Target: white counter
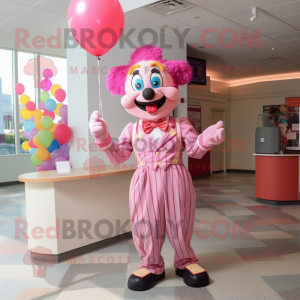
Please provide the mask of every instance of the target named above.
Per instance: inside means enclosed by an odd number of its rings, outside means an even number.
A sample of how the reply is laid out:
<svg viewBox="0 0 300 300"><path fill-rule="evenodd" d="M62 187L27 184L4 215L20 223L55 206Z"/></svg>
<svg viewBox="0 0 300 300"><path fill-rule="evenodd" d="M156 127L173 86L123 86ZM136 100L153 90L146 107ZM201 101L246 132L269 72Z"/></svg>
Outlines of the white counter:
<svg viewBox="0 0 300 300"><path fill-rule="evenodd" d="M33 253L41 254L45 251L55 257L56 261L60 261L89 252L116 242L116 238L125 239L131 237L129 205L129 188L131 179L135 170L132 165L123 165L119 166L106 166L106 170L97 174L81 169L72 169L72 175L58 176L56 171L48 171L24 174L19 176L19 181L25 182L25 187L27 218L28 248ZM85 227L90 227L86 235ZM117 229L126 224L123 229Z"/></svg>

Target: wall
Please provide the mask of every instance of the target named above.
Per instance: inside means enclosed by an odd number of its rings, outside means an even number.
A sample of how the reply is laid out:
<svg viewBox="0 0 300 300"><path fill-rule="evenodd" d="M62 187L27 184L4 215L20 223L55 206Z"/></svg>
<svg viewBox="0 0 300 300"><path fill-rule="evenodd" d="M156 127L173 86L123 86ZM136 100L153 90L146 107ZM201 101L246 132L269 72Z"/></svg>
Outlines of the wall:
<svg viewBox="0 0 300 300"><path fill-rule="evenodd" d="M258 119L257 114L262 113L263 105L276 105L285 104L285 97L300 95L300 79L295 79L291 80L283 80L279 81L255 83L241 86L231 87L230 90L230 96L228 116L228 128L229 138L231 145L227 155L228 165L235 169L239 168L250 170L255 170L255 157L252 155L255 151L255 129L258 123ZM232 145L235 139L241 148L240 150Z"/></svg>
<svg viewBox="0 0 300 300"><path fill-rule="evenodd" d="M201 115L202 119L201 121L202 131L208 127L212 125L211 115L213 109L225 111L225 121L224 126L225 130L225 134L227 137L229 133L228 130L228 107L229 89L229 85L226 83L215 81L210 80L210 77L207 77L207 85L203 86L199 85L188 85L188 105L192 105L201 106ZM228 157L225 162L225 166L228 159Z"/></svg>
<svg viewBox="0 0 300 300"><path fill-rule="evenodd" d="M0 183L5 182L19 181L18 180L18 176L25 173L34 172L36 171L36 167L31 163L30 159L30 155L25 154L27 155L14 155L0 156Z"/></svg>

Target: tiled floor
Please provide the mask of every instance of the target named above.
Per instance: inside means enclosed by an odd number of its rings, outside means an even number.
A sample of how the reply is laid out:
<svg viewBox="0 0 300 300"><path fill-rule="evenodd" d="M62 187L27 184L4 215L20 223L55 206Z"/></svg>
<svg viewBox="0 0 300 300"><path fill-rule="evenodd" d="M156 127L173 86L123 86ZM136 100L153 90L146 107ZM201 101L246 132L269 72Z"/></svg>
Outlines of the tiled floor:
<svg viewBox="0 0 300 300"><path fill-rule="evenodd" d="M206 288L196 289L185 286L181 278L176 277L172 263L173 251L167 239L162 252L166 265L166 278L153 289L146 292L132 292L126 288L128 276L137 268L139 259L137 252L131 240L79 257L74 260L47 267L45 277L34 277L34 269L32 265L26 265L23 260L27 250L27 243L23 236L15 237L16 220L26 220L24 186L18 185L0 188L0 300L18 299L77 300L143 299L214 300L275 300L279 299L292 300L300 300L300 206L275 206L256 203L254 195L254 175L250 174L230 173L226 175L217 174L210 178L194 180L197 196L197 207L192 245L201 264L208 272L211 278L211 285Z"/></svg>

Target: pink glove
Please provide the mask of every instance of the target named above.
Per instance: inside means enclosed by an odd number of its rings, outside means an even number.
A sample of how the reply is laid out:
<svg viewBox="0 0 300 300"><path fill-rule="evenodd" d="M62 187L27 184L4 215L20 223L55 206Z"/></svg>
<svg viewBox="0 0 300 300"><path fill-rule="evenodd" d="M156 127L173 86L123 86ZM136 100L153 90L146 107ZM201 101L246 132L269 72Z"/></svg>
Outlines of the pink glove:
<svg viewBox="0 0 300 300"><path fill-rule="evenodd" d="M225 138L225 135L223 125L223 121L220 121L215 124L211 126L204 130L204 132L199 136L198 140L200 147L204 150L209 150L214 146L219 144L223 142Z"/></svg>
<svg viewBox="0 0 300 300"><path fill-rule="evenodd" d="M98 111L94 111L91 116L89 123L89 126L90 132L94 138L96 143L98 144L102 144L108 142L106 141L111 140L106 121L103 120L102 117Z"/></svg>

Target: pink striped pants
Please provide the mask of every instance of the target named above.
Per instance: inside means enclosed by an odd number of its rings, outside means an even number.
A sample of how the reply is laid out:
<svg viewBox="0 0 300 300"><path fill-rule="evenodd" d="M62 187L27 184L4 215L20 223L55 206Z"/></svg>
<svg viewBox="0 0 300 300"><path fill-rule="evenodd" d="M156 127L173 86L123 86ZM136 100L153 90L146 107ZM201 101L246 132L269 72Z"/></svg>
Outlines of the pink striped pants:
<svg viewBox="0 0 300 300"><path fill-rule="evenodd" d="M196 197L194 188L190 174L184 165L169 165L167 169L163 170L159 166L155 171L147 166L137 168L133 176L130 187L130 204L131 226L134 242L140 256L140 268L145 268L155 274L161 274L164 270L164 262L161 255L161 251L165 238L165 232L167 231L168 237L174 250L174 267L184 269L186 265L198 261L190 244L192 235L195 215L195 207Z"/></svg>

